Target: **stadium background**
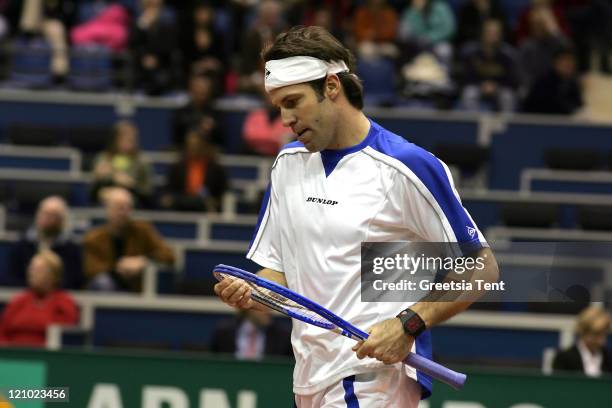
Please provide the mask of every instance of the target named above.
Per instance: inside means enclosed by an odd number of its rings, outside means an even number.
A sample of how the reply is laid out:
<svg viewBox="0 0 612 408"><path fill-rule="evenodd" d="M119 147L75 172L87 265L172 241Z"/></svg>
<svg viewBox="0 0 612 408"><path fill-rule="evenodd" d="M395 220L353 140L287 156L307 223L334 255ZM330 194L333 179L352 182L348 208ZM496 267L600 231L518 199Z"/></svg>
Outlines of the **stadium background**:
<svg viewBox="0 0 612 408"><path fill-rule="evenodd" d="M243 138L246 115L264 104L257 91L260 65L254 63L261 41L290 24L325 22L359 55L357 72L365 82L367 114L385 127L434 152L450 165L465 205L490 242L537 241L592 241L604 243L612 240L612 131L609 95L612 80L598 53L611 45L610 32L584 28L585 10L607 10L605 1L558 1L551 7L557 17L566 21L565 39L577 58L576 83L580 85L584 105L556 115L525 113L521 102L509 111L497 112L495 104L480 103L477 111L466 109L461 98L466 83L460 43L451 35L454 57L442 70L448 73L443 84L407 76L403 68L415 60L405 55L405 42L392 40L400 54L371 56L360 44L356 16L362 5L380 3L395 10L400 19L410 1L285 1L205 1L210 17L205 28L216 49L193 50L195 2L166 1L162 16L172 38L166 49L144 48L143 42L127 41L121 49L74 43L71 30L99 15L109 3L121 4L134 22L142 13L138 1L81 1L42 2L46 18L60 21L67 31L69 71L59 73L48 70L54 50L43 35L21 30L22 1L1 1L0 98L0 277L8 276L10 250L30 223L39 200L51 195L64 196L70 205L70 225L77 237L104 221L104 210L90 197L92 156L106 147L112 125L125 118L137 125L143 155L153 166L155 191L150 201L136 210L135 217L151 221L175 251L177 260L173 268L152 266L146 269L142 293L99 293L71 290L81 310L78 327L49 327L44 350L0 348L0 386L70 386L71 403L46 406L103 407L290 407L291 361L277 358L246 362L208 352L212 331L234 313L212 297L211 267L221 262L255 271L255 266L243 258L255 224L261 193L266 188L272 157L260 154ZM574 317L588 299L572 303L483 303L432 331L436 360L465 370L471 377L464 391L457 393L438 383L428 407L603 407L610 403L610 379L589 379L573 374L550 374L551 354L574 343ZM157 200L164 190L168 168L177 161L182 136L177 129L177 116L190 100L188 89L191 75L207 77L208 95L202 115L214 118L216 137L210 136L230 181L218 212L173 211L160 208ZM610 299L610 251L594 257L568 256L562 273L580 274L582 269L596 272L589 288ZM532 2L501 0L506 37L520 71L519 28ZM537 254L513 252L512 246L498 255L503 277L517 271L536 270L548 261ZM162 80L143 81L142 53L156 53L163 64ZM461 28L461 10L469 0L446 1L455 16L455 33ZM5 305L20 289L6 284L0 288L0 304ZM518 100L525 100L534 84L518 81L514 89ZM612 22L604 12L604 26ZM538 112L553 112L545 105ZM44 406L31 403L15 407Z"/></svg>

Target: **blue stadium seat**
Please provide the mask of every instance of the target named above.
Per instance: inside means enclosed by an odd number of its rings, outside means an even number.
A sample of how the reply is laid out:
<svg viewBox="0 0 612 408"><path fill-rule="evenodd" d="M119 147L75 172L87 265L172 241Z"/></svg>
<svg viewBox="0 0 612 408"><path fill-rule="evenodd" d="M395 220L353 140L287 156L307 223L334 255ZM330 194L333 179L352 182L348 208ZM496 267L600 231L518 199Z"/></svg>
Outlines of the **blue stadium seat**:
<svg viewBox="0 0 612 408"><path fill-rule="evenodd" d="M358 61L357 68L357 74L362 79L364 88L365 101L366 105L387 105L394 104L396 96L395 81L395 69L391 60L384 58L379 58L370 60L362 59Z"/></svg>
<svg viewBox="0 0 612 408"><path fill-rule="evenodd" d="M51 50L49 45L45 41L39 40L29 41L25 39L17 39L14 44L14 51L11 70L9 77L9 82L11 86L21 88L46 88L52 85L52 77L50 71Z"/></svg>
<svg viewBox="0 0 612 408"><path fill-rule="evenodd" d="M75 90L94 91L104 91L109 90L112 86L113 73L112 68L112 52L105 47L95 46L87 46L85 47L75 47L71 53L71 70L68 79L69 86Z"/></svg>

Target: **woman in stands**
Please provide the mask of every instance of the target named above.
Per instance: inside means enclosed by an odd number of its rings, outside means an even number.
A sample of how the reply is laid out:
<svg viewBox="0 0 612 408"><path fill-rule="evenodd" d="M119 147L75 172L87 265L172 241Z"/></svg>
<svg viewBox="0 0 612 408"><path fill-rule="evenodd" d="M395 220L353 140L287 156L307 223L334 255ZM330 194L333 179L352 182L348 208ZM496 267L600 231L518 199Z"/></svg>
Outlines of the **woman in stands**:
<svg viewBox="0 0 612 408"><path fill-rule="evenodd" d="M60 257L50 250L42 250L32 258L27 271L28 289L15 296L6 307L0 320L0 344L5 345L34 346L44 346L46 338L46 331L49 325L54 324L73 325L78 322L79 314L76 303L68 293L58 288L63 272L63 265Z"/></svg>
<svg viewBox="0 0 612 408"><path fill-rule="evenodd" d="M136 200L138 206L149 206L153 188L152 183L152 166L145 160L140 152L138 144L138 131L133 123L125 120L119 122L114 126L112 139L109 148L97 156L94 161L94 180L91 195L92 201L103 202L104 192L107 187L123 187L130 191Z"/></svg>

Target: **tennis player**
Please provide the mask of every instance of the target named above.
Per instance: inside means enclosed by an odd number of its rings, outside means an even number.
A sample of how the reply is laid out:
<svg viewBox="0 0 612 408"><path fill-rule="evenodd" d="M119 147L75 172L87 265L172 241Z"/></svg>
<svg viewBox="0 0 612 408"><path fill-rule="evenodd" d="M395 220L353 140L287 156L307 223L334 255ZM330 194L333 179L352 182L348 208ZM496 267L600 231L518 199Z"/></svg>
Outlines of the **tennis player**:
<svg viewBox="0 0 612 408"><path fill-rule="evenodd" d="M273 104L279 107L284 124L291 127L298 140L285 146L276 158L254 236L247 257L263 267L258 275L286 286L318 303L359 327L369 328L369 340L355 344L329 331L297 321L293 322L292 341L296 362L293 381L296 406L300 408L381 407L417 407L419 400L431 395L431 379L400 362L412 351L431 359L429 328L466 309L472 300L448 302L362 302L360 295L361 242L413 241L458 242L472 247L471 255L485 259L485 268L475 272L481 280L494 282L498 275L497 264L481 233L461 203L447 167L433 155L385 129L364 115L362 87L354 71L354 56L336 39L321 27L296 27L280 35L262 53L265 64L265 87ZM239 308L249 308L255 305L247 284L223 279L214 289L224 302Z"/></svg>

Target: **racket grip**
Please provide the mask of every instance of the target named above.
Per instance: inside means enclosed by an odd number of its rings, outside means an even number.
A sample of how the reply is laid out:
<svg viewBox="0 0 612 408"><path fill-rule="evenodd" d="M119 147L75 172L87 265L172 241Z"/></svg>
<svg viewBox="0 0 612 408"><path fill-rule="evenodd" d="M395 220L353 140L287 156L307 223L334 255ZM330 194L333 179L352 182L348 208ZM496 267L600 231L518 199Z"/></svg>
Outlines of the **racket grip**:
<svg viewBox="0 0 612 408"><path fill-rule="evenodd" d="M447 384L457 390L462 388L466 380L466 375L449 369L435 362L414 353L410 353L406 359L402 362L438 380Z"/></svg>

